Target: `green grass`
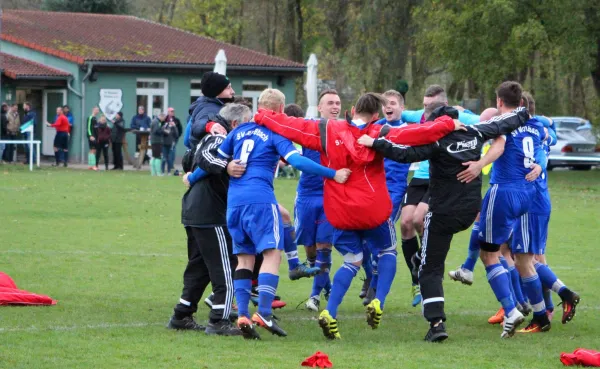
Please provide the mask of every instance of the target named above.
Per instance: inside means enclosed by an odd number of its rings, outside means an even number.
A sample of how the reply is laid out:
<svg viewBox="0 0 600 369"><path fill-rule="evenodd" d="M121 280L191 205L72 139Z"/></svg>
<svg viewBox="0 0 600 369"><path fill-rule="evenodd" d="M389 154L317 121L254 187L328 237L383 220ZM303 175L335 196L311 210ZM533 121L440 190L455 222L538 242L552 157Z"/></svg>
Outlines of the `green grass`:
<svg viewBox="0 0 600 369"><path fill-rule="evenodd" d="M294 282L282 277L279 292L289 305L278 315L290 336L282 339L264 333L261 342L249 342L239 338L206 337L202 334L169 331L165 327L182 287L181 277L186 261L185 233L180 223L180 204L183 187L179 178L152 178L144 173L112 173L65 170L39 170L31 173L20 167L0 167L0 269L12 276L21 288L49 295L59 301L54 307L0 307L0 368L299 368L302 360L317 351L327 352L336 368L560 368L559 353L581 347L600 349L600 268L597 250L600 226L600 172L550 172L553 206L547 258L561 279L583 296L580 309L573 323L561 325L558 317L550 333L515 337L510 340L500 341L500 327L487 325L487 318L499 308L486 281L483 267L478 263L474 286L468 287L446 280L447 311L450 339L441 345L426 344L422 340L427 328L418 308L410 307L409 275L401 257L396 279L389 297L381 328L373 332L366 324L358 294L361 282L356 278L339 312L342 341L329 342L324 339L312 313L295 308L308 294L311 281L305 279ZM465 256L469 232L455 236L446 269L459 266ZM297 182L279 179L276 183L277 198L291 211ZM207 316L207 309L200 307L199 321ZM281 273L286 276L288 266L283 262Z"/></svg>

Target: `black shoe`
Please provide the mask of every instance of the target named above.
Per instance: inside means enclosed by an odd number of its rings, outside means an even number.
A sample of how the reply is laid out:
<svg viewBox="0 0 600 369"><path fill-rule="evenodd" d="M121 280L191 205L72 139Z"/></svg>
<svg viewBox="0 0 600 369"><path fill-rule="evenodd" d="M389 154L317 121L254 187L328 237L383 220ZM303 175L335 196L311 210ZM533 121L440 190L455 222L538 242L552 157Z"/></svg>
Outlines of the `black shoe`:
<svg viewBox="0 0 600 369"><path fill-rule="evenodd" d="M233 336L238 336L242 335L242 331L237 327L229 320L221 320L215 323L209 323L206 328L205 334L210 335Z"/></svg>
<svg viewBox="0 0 600 369"><path fill-rule="evenodd" d="M297 280L301 278L307 278L312 277L321 272L321 269L316 267L310 267L306 264L302 263L304 264L299 264L296 268L289 270L289 277L291 281Z"/></svg>
<svg viewBox="0 0 600 369"><path fill-rule="evenodd" d="M66 167L64 168L68 167L68 165L65 161L65 163L63 163L63 167Z"/></svg>
<svg viewBox="0 0 600 369"><path fill-rule="evenodd" d="M370 304L373 299L374 299L376 294L376 290L374 288L370 287L368 287L367 293L363 300L363 306L366 306Z"/></svg>
<svg viewBox="0 0 600 369"><path fill-rule="evenodd" d="M442 322L438 322L437 326L433 325L431 325L429 330L424 339L426 341L434 343L442 342L448 338L448 335L446 331L445 324Z"/></svg>
<svg viewBox="0 0 600 369"><path fill-rule="evenodd" d="M371 282L371 278L365 278L363 281L363 285L360 293L359 294L359 298L364 299L367 295L368 290Z"/></svg>
<svg viewBox="0 0 600 369"><path fill-rule="evenodd" d="M192 316L187 316L181 319L176 319L175 316L172 316L167 326L168 329L183 330L205 331L206 327L201 325L197 324Z"/></svg>

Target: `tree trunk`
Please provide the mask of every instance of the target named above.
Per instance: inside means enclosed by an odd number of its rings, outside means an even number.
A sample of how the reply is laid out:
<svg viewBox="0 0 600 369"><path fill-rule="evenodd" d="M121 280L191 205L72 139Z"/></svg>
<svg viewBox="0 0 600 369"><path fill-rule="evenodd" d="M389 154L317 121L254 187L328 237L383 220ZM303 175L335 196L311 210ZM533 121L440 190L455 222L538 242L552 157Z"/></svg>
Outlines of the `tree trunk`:
<svg viewBox="0 0 600 369"><path fill-rule="evenodd" d="M594 70L592 70L591 74L593 83L597 96L600 97L600 39L599 37L596 41L597 48L596 46L595 67Z"/></svg>

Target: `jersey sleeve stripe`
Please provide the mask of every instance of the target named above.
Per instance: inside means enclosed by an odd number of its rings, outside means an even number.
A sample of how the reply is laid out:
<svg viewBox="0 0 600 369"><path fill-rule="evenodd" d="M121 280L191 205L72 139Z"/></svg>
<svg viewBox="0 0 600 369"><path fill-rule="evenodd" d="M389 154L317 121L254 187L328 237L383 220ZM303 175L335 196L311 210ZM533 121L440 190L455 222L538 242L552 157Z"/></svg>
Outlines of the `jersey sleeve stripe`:
<svg viewBox="0 0 600 369"><path fill-rule="evenodd" d="M284 156L284 160L286 160L287 161L289 157L295 154L299 154L300 153L296 150L293 150L291 151Z"/></svg>

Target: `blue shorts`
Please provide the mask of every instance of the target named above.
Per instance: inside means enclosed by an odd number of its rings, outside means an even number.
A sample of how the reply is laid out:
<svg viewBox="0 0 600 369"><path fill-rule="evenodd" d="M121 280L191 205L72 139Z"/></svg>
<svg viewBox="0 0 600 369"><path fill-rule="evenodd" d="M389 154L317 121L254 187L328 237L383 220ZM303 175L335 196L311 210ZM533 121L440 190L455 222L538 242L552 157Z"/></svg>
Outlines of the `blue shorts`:
<svg viewBox="0 0 600 369"><path fill-rule="evenodd" d="M284 239L283 225L277 204L269 204L260 203L256 204L243 205L227 209L227 226L233 242L233 254L247 254L254 255L259 254L266 250L273 249L283 250L283 237Z"/></svg>
<svg viewBox="0 0 600 369"><path fill-rule="evenodd" d="M530 207L531 202L535 195L535 189L531 186L525 186L505 184L493 184L484 197L480 214L479 241L491 244L500 245L507 242L519 217L528 212Z"/></svg>
<svg viewBox="0 0 600 369"><path fill-rule="evenodd" d="M398 193L394 192L390 192L390 197L392 202L393 208L392 214L391 214L390 218L394 224L400 219L401 212L402 208L402 203L403 203L406 190L406 187L404 187L403 191Z"/></svg>
<svg viewBox="0 0 600 369"><path fill-rule="evenodd" d="M541 215L528 213L521 216L515 224L511 248L512 252L521 254L530 253L536 255L543 255L545 251L548 233L549 219L550 219L549 215Z"/></svg>
<svg viewBox="0 0 600 369"><path fill-rule="evenodd" d="M354 231L334 229L332 242L335 248L343 255L346 262L356 262L362 260L363 248L367 244L372 255L376 255L386 251L392 251L396 249L396 233L394 224L389 220L378 227L373 229L367 230Z"/></svg>
<svg viewBox="0 0 600 369"><path fill-rule="evenodd" d="M294 209L296 240L296 244L307 246L314 246L318 243L331 244L333 228L326 218L323 206L323 197L315 196L303 196L296 198Z"/></svg>

